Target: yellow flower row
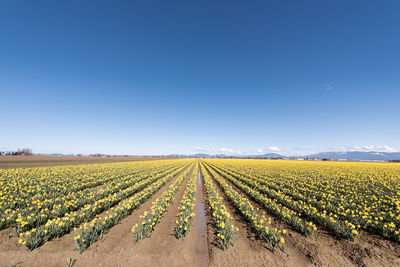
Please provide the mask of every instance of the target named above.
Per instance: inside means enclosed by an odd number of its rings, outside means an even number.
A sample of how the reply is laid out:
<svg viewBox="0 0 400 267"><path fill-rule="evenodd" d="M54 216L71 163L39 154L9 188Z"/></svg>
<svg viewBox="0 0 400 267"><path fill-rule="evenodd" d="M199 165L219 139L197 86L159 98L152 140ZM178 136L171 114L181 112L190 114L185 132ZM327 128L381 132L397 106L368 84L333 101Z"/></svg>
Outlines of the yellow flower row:
<svg viewBox="0 0 400 267"><path fill-rule="evenodd" d="M37 228L39 230L33 234L29 235L25 232L20 234L26 242L26 247L30 250L34 249L41 245L45 242L55 237L60 237L69 232L73 228L79 226L82 222L91 220L97 215L137 192L149 185L161 179L161 178L171 176L179 172L184 166L182 163L181 166L176 169L169 170L159 173L153 171L147 173L147 178L141 180L129 187L125 189L98 200L91 204L88 204L78 211L74 211L70 213L66 213L63 217L60 217L49 220L43 225Z"/></svg>
<svg viewBox="0 0 400 267"><path fill-rule="evenodd" d="M400 164L376 163L330 162L243 160L209 160L208 162L254 188L256 187L260 192L277 201L281 204L296 211L316 223L326 226L333 233L351 239L357 236L358 228L363 228L369 232L378 234L395 241L400 242L399 230L400 226L400 189Z"/></svg>
<svg viewBox="0 0 400 267"><path fill-rule="evenodd" d="M145 212L143 216L140 216L142 222L133 226L131 230L133 234L133 240L135 243L149 236L152 231L161 218L161 217L173 200L176 193L185 179L193 168L190 167L180 175L178 179L177 179L157 198L152 206L149 210Z"/></svg>
<svg viewBox="0 0 400 267"><path fill-rule="evenodd" d="M196 215L193 211L195 203L196 198L195 197L197 187L196 185L198 174L198 164L197 162L190 178L187 188L182 199L181 204L178 209L179 211L177 215L176 225L174 229L175 230L175 234L178 239L188 235L191 228L193 217Z"/></svg>
<svg viewBox="0 0 400 267"><path fill-rule="evenodd" d="M106 187L111 183L122 182L126 177L138 174L144 171L150 171L156 167L161 169L163 165L174 163L171 161L159 161L154 165L150 162L142 162L103 164L98 164L82 166L23 169L7 170L0 170L0 229L10 226L19 221L25 221L22 231L26 230L30 227L36 227L48 219L54 217L61 216L63 212L71 211L76 208L75 205L84 204L86 199L96 196L95 192L92 192L92 188L99 186ZM17 225L18 232L21 232L20 225ZM100 188L99 193L104 190Z"/></svg>
<svg viewBox="0 0 400 267"><path fill-rule="evenodd" d="M128 199L126 199L118 206L106 212L107 214L105 217L93 219L90 223L86 223L80 227L78 232L74 239L78 251L82 253L86 249L93 243L96 241L99 236L105 233L116 224L125 217L131 214L133 210L139 206L160 189L164 185L168 182L178 173L184 168L189 165L185 165L185 166L172 174L167 175L161 179L150 185L143 190Z"/></svg>
<svg viewBox="0 0 400 267"><path fill-rule="evenodd" d="M284 245L285 241L282 235L285 230L281 231L276 228L271 227L271 218L267 219L265 215L260 215L253 206L248 199L240 194L229 185L221 176L211 169L207 168L220 186L228 198L231 202L240 212L246 220L252 227L255 232L259 238L263 239L270 244L273 251L277 248L280 248L284 252Z"/></svg>
<svg viewBox="0 0 400 267"><path fill-rule="evenodd" d="M209 170L214 176L221 175L247 194L251 198L257 203L264 207L270 213L276 216L280 219L284 221L289 225L293 227L293 229L306 236L310 236L314 230L317 230L317 228L312 222L308 222L303 220L299 218L298 213L278 203L273 199L269 198L261 193L259 192L257 184L251 184L253 187L248 186L246 183L241 182L243 178L238 179L231 175L227 172L221 169L213 167L210 167Z"/></svg>
<svg viewBox="0 0 400 267"><path fill-rule="evenodd" d="M19 213L16 221L16 232L19 233L26 231L34 227L38 227L49 220L60 217L66 214L66 213L75 211L86 205L91 204L98 200L102 199L119 191L123 190L144 179L150 171L163 171L164 167L161 169L141 169L121 179L116 178L112 181L95 192L90 188L83 191L73 192L62 198L62 202L57 205L55 201L51 206L49 200L47 207L43 209L37 208L34 213L23 216ZM96 210L96 207L92 208Z"/></svg>
<svg viewBox="0 0 400 267"><path fill-rule="evenodd" d="M230 213L227 210L224 204L222 204L222 197L220 197L213 184L212 181L203 164L201 164L201 174L204 179L204 183L206 191L207 200L212 213L212 217L215 225L217 229L217 239L221 246L221 248L225 250L234 244L233 236L239 229L234 226L231 221L232 218Z"/></svg>

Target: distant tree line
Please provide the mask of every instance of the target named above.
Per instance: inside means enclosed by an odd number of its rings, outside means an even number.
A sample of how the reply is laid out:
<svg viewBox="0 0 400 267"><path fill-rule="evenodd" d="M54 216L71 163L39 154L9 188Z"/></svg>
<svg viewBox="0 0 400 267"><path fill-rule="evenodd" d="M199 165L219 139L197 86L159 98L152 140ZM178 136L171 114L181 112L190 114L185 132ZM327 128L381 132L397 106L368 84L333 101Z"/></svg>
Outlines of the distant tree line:
<svg viewBox="0 0 400 267"><path fill-rule="evenodd" d="M32 149L28 148L21 148L23 149L18 149L18 151L10 153L12 154L10 155L32 155Z"/></svg>

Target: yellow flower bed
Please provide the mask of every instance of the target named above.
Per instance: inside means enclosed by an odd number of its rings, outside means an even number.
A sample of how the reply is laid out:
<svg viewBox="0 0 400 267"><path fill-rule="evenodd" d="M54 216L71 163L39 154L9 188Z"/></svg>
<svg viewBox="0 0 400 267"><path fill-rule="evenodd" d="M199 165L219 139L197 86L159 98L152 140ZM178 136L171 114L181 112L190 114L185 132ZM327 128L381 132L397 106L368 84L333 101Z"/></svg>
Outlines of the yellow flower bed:
<svg viewBox="0 0 400 267"><path fill-rule="evenodd" d="M149 236L152 231L161 218L161 217L173 200L176 193L179 189L184 180L192 169L191 167L190 167L180 175L180 177L173 182L166 191L163 192L160 197L156 199L153 205L149 210L150 211L145 211L144 215L139 217L142 219L141 223L134 225L131 230L133 234L133 240L135 243Z"/></svg>
<svg viewBox="0 0 400 267"><path fill-rule="evenodd" d="M30 250L34 249L51 239L62 236L81 224L91 220L99 214L160 179L178 172L188 163L188 159L181 161L153 161L152 165L148 163L144 164L149 166L138 168L142 165L132 164L139 167L135 170L130 169L131 163L109 164L95 164L99 167L104 168L102 165L108 166L114 169L116 165L122 168L129 168L131 173L136 172L137 176L124 179L119 179L118 175L111 176L114 180L110 181L105 187L107 189L97 191L97 197L92 199L84 205L76 206L73 201L67 201L61 205L65 207L73 207L71 212L62 212L58 213L54 212L46 213L49 211L43 210L31 210L32 213L24 217L18 215L15 225L15 230L19 235L22 243ZM81 179L81 185L86 183L84 182L86 177L85 173L80 173L84 176ZM84 204L86 200L81 200ZM82 168L77 165L76 168ZM124 169L123 173L127 172Z"/></svg>
<svg viewBox="0 0 400 267"><path fill-rule="evenodd" d="M206 162L227 178L233 179L259 192L259 194L274 200L278 204L294 211L301 217L303 217L317 225L321 225L329 229L332 234L352 240L357 237L360 229L373 233L400 243L400 164L390 163L338 162L300 161L243 160L207 160Z"/></svg>
<svg viewBox="0 0 400 267"><path fill-rule="evenodd" d="M176 225L174 229L175 230L175 234L178 239L188 235L190 231L192 223L193 217L196 215L193 211L196 199L195 197L197 186L198 168L198 164L197 162L185 192L183 198L179 207L179 211L177 215Z"/></svg>
<svg viewBox="0 0 400 267"><path fill-rule="evenodd" d="M204 179L204 183L206 191L207 198L212 214L212 218L217 229L217 239L221 246L221 248L225 250L234 244L233 236L238 230L231 221L232 217L231 215L221 201L222 199L218 193L215 189L210 177L206 171L204 166L205 165L201 164L201 173Z"/></svg>
<svg viewBox="0 0 400 267"><path fill-rule="evenodd" d="M220 175L216 174L216 172L209 168L208 169L214 178L220 186L228 198L232 203L239 211L246 220L252 227L255 232L259 238L263 239L270 244L273 252L276 248L280 248L284 252L284 245L285 241L283 237L283 231L276 228L271 228L271 218L267 218L264 214L260 215L247 198L241 195L228 184L224 180Z"/></svg>

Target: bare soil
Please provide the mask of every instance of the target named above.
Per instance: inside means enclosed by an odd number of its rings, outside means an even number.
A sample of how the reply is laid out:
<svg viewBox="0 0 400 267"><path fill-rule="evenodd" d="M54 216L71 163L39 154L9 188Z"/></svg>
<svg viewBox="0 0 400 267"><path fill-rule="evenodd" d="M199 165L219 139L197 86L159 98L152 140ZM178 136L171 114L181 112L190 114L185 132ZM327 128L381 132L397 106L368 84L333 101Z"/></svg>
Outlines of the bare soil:
<svg viewBox="0 0 400 267"><path fill-rule="evenodd" d="M19 168L44 167L48 166L71 165L102 163L122 162L137 161L153 160L162 159L168 159L165 157L105 157L83 156L44 156L34 155L28 156L20 155L16 156L6 155L0 155L0 169Z"/></svg>

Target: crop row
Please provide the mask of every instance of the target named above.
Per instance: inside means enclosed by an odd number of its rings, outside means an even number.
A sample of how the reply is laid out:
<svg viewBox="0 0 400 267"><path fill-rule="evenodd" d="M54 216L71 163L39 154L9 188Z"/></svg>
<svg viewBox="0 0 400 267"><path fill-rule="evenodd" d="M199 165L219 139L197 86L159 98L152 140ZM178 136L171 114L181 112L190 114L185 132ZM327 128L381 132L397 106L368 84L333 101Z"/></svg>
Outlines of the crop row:
<svg viewBox="0 0 400 267"><path fill-rule="evenodd" d="M204 166L205 165L201 164L201 172L204 182L208 203L211 210L212 217L214 224L217 229L217 239L221 246L221 248L225 250L234 244L233 235L239 230L232 224L232 217L225 206L222 202L222 197L220 197L214 186L212 181L210 177L206 171Z"/></svg>
<svg viewBox="0 0 400 267"><path fill-rule="evenodd" d="M274 215L281 220L292 226L294 230L306 236L310 236L314 230L317 230L316 226L312 222L308 222L301 219L296 212L278 203L273 199L269 198L263 194L258 190L251 187L235 178L229 174L223 171L215 169L211 166L209 169L213 176L217 175L221 175L241 190L248 196L252 199L257 203L266 209L269 213Z"/></svg>
<svg viewBox="0 0 400 267"><path fill-rule="evenodd" d="M149 210L145 212L143 216L140 216L141 222L133 226L131 230L133 234L133 242L136 243L141 240L149 236L152 231L161 218L161 217L166 210L168 206L173 202L174 196L179 189L184 180L193 169L189 169L171 184L168 189L163 192L153 203Z"/></svg>
<svg viewBox="0 0 400 267"><path fill-rule="evenodd" d="M371 187L375 187L375 190L360 188L358 191L357 188L349 188L347 193L333 197L335 195L332 191L326 190L316 186L308 185L303 182L299 182L295 185L289 186L289 184L280 185L277 183L271 183L260 177L250 176L248 173L247 176L257 180L259 182L264 184L273 189L291 197L297 201L307 202L321 213L329 213L345 223L349 222L358 228L363 228L372 233L378 234L384 237L395 241L400 242L400 202L397 197L393 197L392 201L387 201L387 193L393 193L392 189L385 186L379 185L377 180ZM380 191L379 187L383 188L382 197L376 197L376 194ZM345 190L343 186L338 192L342 194ZM322 185L328 187L328 182Z"/></svg>
<svg viewBox="0 0 400 267"><path fill-rule="evenodd" d="M221 176L214 172L210 169L208 169L212 174L213 177L217 182L226 195L230 202L235 206L245 219L251 226L256 235L261 239L265 240L266 243L270 244L273 252L277 247L283 251L285 250L285 240L282 235L286 233L286 230L280 230L271 227L271 219L259 214L249 200L245 197L240 194L229 185Z"/></svg>
<svg viewBox="0 0 400 267"><path fill-rule="evenodd" d="M174 229L176 237L179 239L183 237L187 236L190 231L192 225L193 217L196 215L193 211L196 199L195 197L197 188L198 164L196 164L191 176L186 190L178 210L176 225Z"/></svg>
<svg viewBox="0 0 400 267"><path fill-rule="evenodd" d="M86 205L78 212L75 211L70 213L65 214L62 218L58 218L50 220L44 225L26 232L20 234L21 237L20 242L26 245L29 251L41 245L51 239L56 237L60 237L69 232L72 228L80 225L81 223L86 222L92 219L98 214L106 210L107 210L121 201L141 190L147 186L159 180L164 177L172 177L181 171L186 166L184 166L167 174L164 173L156 176L149 175L149 177L125 189L104 198L96 201L90 205Z"/></svg>
<svg viewBox="0 0 400 267"><path fill-rule="evenodd" d="M285 195L278 191L276 191L251 179L247 178L220 170L221 174L228 178L230 174L231 175L256 190L261 194L273 199L277 202L298 213L303 217L316 223L322 225L326 227L333 233L341 237L352 240L358 235L358 231L356 230L356 226L348 222L344 222L337 219L337 215L318 212L311 204L301 201L297 201L293 200L290 196Z"/></svg>
<svg viewBox="0 0 400 267"><path fill-rule="evenodd" d="M17 220L26 222L30 220L43 210L52 215L59 216L63 213L68 212L75 205L70 202L77 199L90 202L90 198L93 198L96 193L92 192L92 188L106 184L113 183L125 180L135 175L154 169L153 165L140 165L136 164L138 168L132 169L127 167L126 170L116 169L114 174L110 168L107 172L101 174L107 174L102 177L96 176L88 178L91 172L85 173L75 173L75 175L80 175L84 178L79 179L79 176L75 176L76 180L74 186L70 186L67 190L59 190L55 193L56 187L63 188L59 183L49 184L47 180L51 181L58 178L51 177L44 181L35 176L29 177L25 180L36 181L35 187L39 193L31 198L24 196L23 201L16 197L21 195L21 191L26 190L24 183L12 193L7 195L7 187L9 190L11 184L20 183L20 180L15 181L8 177L9 183L0 190L0 196L4 194L3 199L9 199L8 205L4 203L2 204L12 208L8 208L0 213L0 230L6 227L16 223ZM43 214L38 221L43 221L48 219L47 215ZM65 184L69 184L69 178L64 177ZM28 224L35 225L35 221ZM163 166L157 167L162 170ZM18 205L11 204L9 203L18 203ZM126 178L120 179L123 175ZM100 189L98 193L102 193Z"/></svg>
<svg viewBox="0 0 400 267"><path fill-rule="evenodd" d="M22 216L18 213L18 217L15 221L17 222L15 229L18 234L29 230L33 228L36 228L45 223L49 220L63 216L67 213L75 211L87 205L89 205L99 200L130 187L148 176L149 172L147 170L143 170L135 175L131 175L121 180L114 181L96 192L92 192L87 195L72 194L64 199L65 202L52 206L52 209L47 208L34 210L28 215ZM177 166L160 171L152 171L150 175L163 175L178 168Z"/></svg>
<svg viewBox="0 0 400 267"><path fill-rule="evenodd" d="M120 205L113 209L107 212L107 215L101 218L97 218L93 219L90 223L86 223L80 227L77 233L74 238L77 249L82 253L86 249L93 243L97 240L98 237L108 232L108 230L118 223L121 220L132 213L137 207L143 203L154 194L163 186L173 178L177 173L172 174L174 175L168 175L147 187L142 191L136 194L130 198L123 201ZM177 180L181 179L185 173L187 173L188 169L182 173L184 174L180 174Z"/></svg>
<svg viewBox="0 0 400 267"><path fill-rule="evenodd" d="M103 184L115 178L119 178L132 172L131 168L122 168L108 167L88 165L89 166L60 167L44 168L22 169L0 170L0 181L2 194L0 197L0 209L3 213L7 214L11 211L19 209L28 208L38 201L42 202L47 199L51 199L59 197L72 192L80 191L84 189L95 187Z"/></svg>

